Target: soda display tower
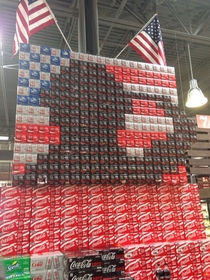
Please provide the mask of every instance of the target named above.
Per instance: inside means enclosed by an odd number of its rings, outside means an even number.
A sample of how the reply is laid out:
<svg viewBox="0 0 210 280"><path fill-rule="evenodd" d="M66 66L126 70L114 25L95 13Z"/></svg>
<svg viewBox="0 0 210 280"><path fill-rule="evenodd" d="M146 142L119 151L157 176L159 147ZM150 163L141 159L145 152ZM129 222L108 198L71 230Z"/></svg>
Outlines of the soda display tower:
<svg viewBox="0 0 210 280"><path fill-rule="evenodd" d="M185 152L196 139L196 127L194 121L187 119L185 112L179 111L175 71L173 67L169 67L108 58L72 52L40 46L21 44L20 49L17 94L16 122L13 173L13 187L1 188L1 243L0 252L3 257L28 254L32 256L61 251L67 255L79 252L101 251L119 247L124 249L123 261L115 261L106 268L104 262L104 271L109 270L111 265L122 271L124 266L126 274L135 279L189 279L205 279L210 271L210 242L206 236L197 184L188 184L185 161ZM63 277L57 269L56 277ZM65 279L72 276L69 270ZM81 273L73 277L85 277ZM99 276L109 279L114 277ZM122 277L115 275L115 279Z"/></svg>

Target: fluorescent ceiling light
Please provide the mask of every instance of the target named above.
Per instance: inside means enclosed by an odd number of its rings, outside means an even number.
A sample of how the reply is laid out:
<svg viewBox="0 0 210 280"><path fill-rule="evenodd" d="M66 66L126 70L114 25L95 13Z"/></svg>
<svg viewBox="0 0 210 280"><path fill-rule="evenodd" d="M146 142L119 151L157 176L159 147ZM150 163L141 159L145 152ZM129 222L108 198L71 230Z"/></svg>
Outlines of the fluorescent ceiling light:
<svg viewBox="0 0 210 280"><path fill-rule="evenodd" d="M0 136L0 140L9 140L9 137L7 136Z"/></svg>

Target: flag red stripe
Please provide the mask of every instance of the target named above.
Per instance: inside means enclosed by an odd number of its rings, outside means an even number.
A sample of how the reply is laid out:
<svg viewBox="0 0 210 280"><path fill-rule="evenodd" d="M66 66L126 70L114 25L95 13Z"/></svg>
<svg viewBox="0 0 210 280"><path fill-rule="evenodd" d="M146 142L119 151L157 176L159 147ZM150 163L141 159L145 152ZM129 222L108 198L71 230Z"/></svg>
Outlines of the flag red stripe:
<svg viewBox="0 0 210 280"><path fill-rule="evenodd" d="M20 43L29 43L29 37L39 31L55 22L54 16L49 9L44 0L39 0L29 5L27 0L22 0L19 4L17 9L16 16L16 32L14 37L13 50L13 55L14 55L18 52Z"/></svg>
<svg viewBox="0 0 210 280"><path fill-rule="evenodd" d="M151 61L149 57L150 55L158 65L159 61L157 53L157 48L154 47L156 46L153 46L152 42L145 36L143 35L145 34L141 34L140 37L141 38L137 37L136 36L135 40L139 46L141 46L145 53L146 52L148 55L147 54L148 60L150 63ZM147 45L148 43L148 47Z"/></svg>
<svg viewBox="0 0 210 280"><path fill-rule="evenodd" d="M56 23L55 22L52 18L51 20L38 26L39 27L35 28L31 31L30 32L30 36L31 36L41 30L52 24Z"/></svg>

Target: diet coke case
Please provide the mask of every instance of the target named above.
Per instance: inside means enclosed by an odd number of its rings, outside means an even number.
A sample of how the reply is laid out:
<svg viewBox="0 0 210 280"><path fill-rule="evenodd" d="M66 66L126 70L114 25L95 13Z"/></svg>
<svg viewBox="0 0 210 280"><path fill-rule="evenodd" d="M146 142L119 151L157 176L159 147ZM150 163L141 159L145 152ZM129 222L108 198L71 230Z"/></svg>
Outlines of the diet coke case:
<svg viewBox="0 0 210 280"><path fill-rule="evenodd" d="M50 253L34 254L31 255L31 264L30 271L41 271L51 269L63 269L63 255L61 252L57 251L57 252ZM45 279L44 277L43 279Z"/></svg>
<svg viewBox="0 0 210 280"><path fill-rule="evenodd" d="M71 253L73 254L65 254L64 257L64 268L66 271L85 270L91 269L94 268L101 267L102 263L101 257L100 255L93 252L93 254L90 253L92 252L88 252L88 255L86 252L85 256L83 253L79 254Z"/></svg>

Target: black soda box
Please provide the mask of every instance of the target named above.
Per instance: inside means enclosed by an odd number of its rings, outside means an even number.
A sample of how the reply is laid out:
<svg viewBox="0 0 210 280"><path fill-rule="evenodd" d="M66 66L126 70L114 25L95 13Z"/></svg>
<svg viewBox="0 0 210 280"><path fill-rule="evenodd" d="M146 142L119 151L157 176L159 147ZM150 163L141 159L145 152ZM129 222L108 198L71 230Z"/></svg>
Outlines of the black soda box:
<svg viewBox="0 0 210 280"><path fill-rule="evenodd" d="M124 259L115 259L117 260L112 260L104 262L103 261L102 268L102 273L103 277L114 276L124 276L125 274L125 264Z"/></svg>
<svg viewBox="0 0 210 280"><path fill-rule="evenodd" d="M95 268L99 268L102 266L102 262L101 257L99 254L87 254L86 252L84 256L81 252L81 254L69 254L64 255L64 269L68 272L77 270L81 270L81 271L90 269Z"/></svg>
<svg viewBox="0 0 210 280"><path fill-rule="evenodd" d="M122 248L109 248L111 249L103 250L99 251L99 253L101 256L102 263L103 262L105 262L118 259L123 259L124 257L124 249Z"/></svg>
<svg viewBox="0 0 210 280"><path fill-rule="evenodd" d="M100 268L90 268L92 269L82 270L77 270L66 272L68 271L64 271L64 275L63 279L66 280L102 280L103 278L102 273L102 269Z"/></svg>

